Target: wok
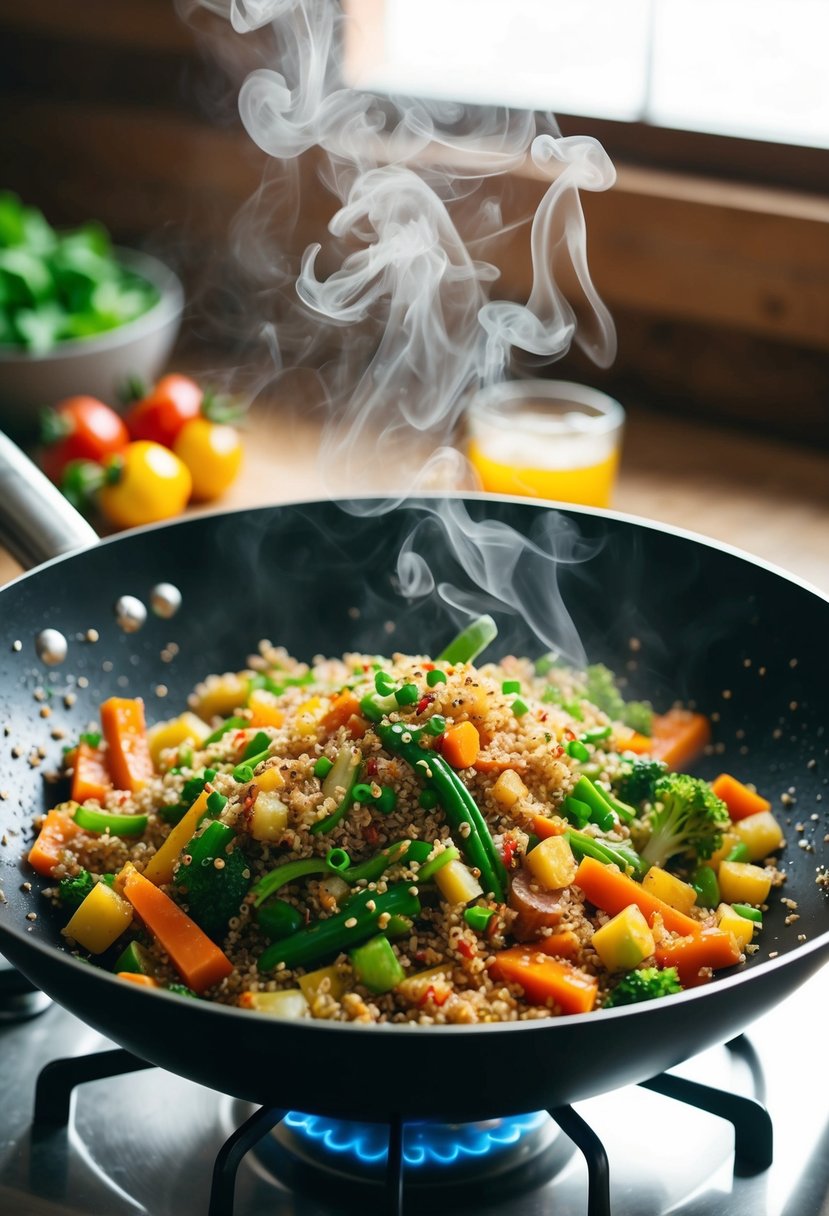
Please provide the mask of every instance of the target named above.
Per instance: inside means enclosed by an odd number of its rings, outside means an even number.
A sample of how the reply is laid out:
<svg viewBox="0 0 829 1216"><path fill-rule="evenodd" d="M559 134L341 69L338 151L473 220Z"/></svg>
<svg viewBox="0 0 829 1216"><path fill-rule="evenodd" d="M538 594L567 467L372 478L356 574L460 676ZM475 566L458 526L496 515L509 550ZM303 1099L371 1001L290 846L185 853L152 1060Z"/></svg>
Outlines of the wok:
<svg viewBox="0 0 829 1216"><path fill-rule="evenodd" d="M435 651L457 630L457 619L435 593L406 602L399 593L395 571L400 544L423 514L423 501L358 518L331 502L311 502L193 518L128 533L46 562L0 591L0 723L10 730L0 749L0 834L6 834L0 849L0 951L31 981L95 1029L147 1061L244 1100L336 1116L476 1119L561 1105L648 1078L737 1033L811 976L829 956L829 905L814 876L826 859L824 803L829 707L829 602L803 584L738 553L689 534L618 515L566 508L561 515L594 551L587 561L559 567L559 586L591 659L630 673L632 694L650 696L660 709L680 698L714 714L717 753L701 760L698 771L706 777L724 769L757 784L787 824L786 889L772 895L757 953L736 973L664 1001L554 1020L465 1027L360 1026L274 1019L129 985L66 954L39 879L25 865L32 815L55 799L41 769L26 759L42 743L47 753L43 768L56 767L61 745L49 732L64 727L69 740L96 718L99 701L112 694L144 696L150 721L171 716L204 673L237 669L264 636L304 659L349 649ZM60 496L37 496L40 523L14 542L25 561L42 555L43 512L52 531L47 548L91 545L92 533L67 514ZM173 582L182 590L182 609L169 621L150 614L141 631L125 634L116 622L112 605L124 593L144 600L158 582ZM472 520L494 519L529 537L551 517L548 504L471 495L462 500ZM17 518L31 518L30 483L14 452L6 455L2 500ZM502 632L493 650L536 654L542 647L519 615L495 612ZM472 592L438 528L424 536L436 578ZM33 637L47 627L59 628L70 641L64 664L47 669L35 655ZM797 901L798 921L787 926L778 893ZM793 786L797 803L787 812L778 799ZM159 657L172 641L180 648L172 662Z"/></svg>

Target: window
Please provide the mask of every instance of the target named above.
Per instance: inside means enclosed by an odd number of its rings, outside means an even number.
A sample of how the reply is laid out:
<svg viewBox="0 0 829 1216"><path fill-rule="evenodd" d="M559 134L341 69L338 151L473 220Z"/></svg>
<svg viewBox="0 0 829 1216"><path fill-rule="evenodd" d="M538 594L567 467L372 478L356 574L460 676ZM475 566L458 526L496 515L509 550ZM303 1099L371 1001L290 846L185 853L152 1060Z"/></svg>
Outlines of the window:
<svg viewBox="0 0 829 1216"><path fill-rule="evenodd" d="M376 91L552 111L558 115L574 115L817 148L829 148L829 75L825 63L829 39L829 4L824 0L436 0L344 0L353 22L348 39L347 70L350 84Z"/></svg>

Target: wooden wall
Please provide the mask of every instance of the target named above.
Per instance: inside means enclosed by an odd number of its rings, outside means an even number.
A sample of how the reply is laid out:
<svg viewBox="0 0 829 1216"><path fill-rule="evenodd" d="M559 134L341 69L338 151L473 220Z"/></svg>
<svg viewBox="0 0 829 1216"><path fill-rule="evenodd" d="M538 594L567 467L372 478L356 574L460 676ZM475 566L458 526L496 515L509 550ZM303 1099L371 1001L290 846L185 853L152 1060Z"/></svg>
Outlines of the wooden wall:
<svg viewBox="0 0 829 1216"><path fill-rule="evenodd" d="M258 54L257 35L243 38L204 12L190 25L177 14L172 0L89 0L30 0L0 7L0 188L14 189L61 225L99 217L121 242L141 244L166 256L186 277L191 303L187 333L191 342L239 341L250 309L232 241L234 217L274 173L242 130L234 106L243 66L232 60ZM600 373L574 354L550 370L608 386L624 399L829 446L829 188L810 192L735 181L621 162L615 190L585 199L591 267L596 284L615 315L620 335L619 357L610 372ZM291 242L296 251L322 236L334 202L317 180L315 160L309 156L301 169L307 186ZM520 227L496 249L503 294L521 298L529 287L527 227ZM509 182L509 205L526 214L544 189L529 173ZM221 67L200 38L207 28L220 28ZM269 217L266 191L258 211L261 223L281 224L279 210Z"/></svg>

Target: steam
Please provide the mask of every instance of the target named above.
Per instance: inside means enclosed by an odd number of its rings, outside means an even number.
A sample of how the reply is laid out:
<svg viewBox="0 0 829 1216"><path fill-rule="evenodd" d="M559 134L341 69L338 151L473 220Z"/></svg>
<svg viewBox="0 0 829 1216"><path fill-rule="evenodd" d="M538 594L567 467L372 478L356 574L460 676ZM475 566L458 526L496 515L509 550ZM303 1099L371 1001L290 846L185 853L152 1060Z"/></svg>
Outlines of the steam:
<svg viewBox="0 0 829 1216"><path fill-rule="evenodd" d="M341 58L346 19L333 0L202 0L209 8L224 8L236 32L267 31L273 58L249 72L239 94L239 110L246 132L278 165L278 206L289 228L301 203L288 194L300 182L296 159L316 148L324 153L319 176L340 203L324 241L309 246L297 267L272 243L272 227L263 222L274 183L251 202L236 231L257 263L273 273L273 290L292 302L287 317L265 331L276 370L301 353L308 359L338 340L341 355L319 370L329 409L320 460L329 493L344 498L381 487L386 498L350 503L351 511L384 511L425 486L463 488L470 477L452 443L473 390L504 378L524 355L538 362L559 359L575 341L602 367L615 358L614 326L590 279L581 191L608 190L616 175L600 144L588 137L562 137L551 115L375 95L345 85ZM485 596L527 616L545 639L571 655L580 654L579 638L556 592L555 564L583 558L572 527L551 513L546 535L530 543L502 525L476 525L458 503L442 511L426 509L426 521L440 521L447 541ZM525 304L492 297L499 271L480 254L505 228L492 180L519 168L549 183L529 229L533 287ZM399 578L405 594L414 597L435 589L426 560L416 552L418 529L400 554ZM461 613L472 610L464 597L441 585L436 589ZM534 579L547 590L542 594L527 591ZM577 300L570 299L560 284L566 279Z"/></svg>

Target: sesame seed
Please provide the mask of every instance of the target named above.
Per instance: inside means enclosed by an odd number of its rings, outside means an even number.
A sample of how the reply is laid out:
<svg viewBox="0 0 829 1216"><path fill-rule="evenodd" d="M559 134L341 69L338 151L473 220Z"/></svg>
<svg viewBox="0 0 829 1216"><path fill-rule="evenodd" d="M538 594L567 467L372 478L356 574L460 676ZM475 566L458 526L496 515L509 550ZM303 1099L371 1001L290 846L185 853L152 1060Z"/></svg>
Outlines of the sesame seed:
<svg viewBox="0 0 829 1216"><path fill-rule="evenodd" d="M100 636L98 630L91 628L86 631L85 638L88 643L94 643L98 641Z"/></svg>
<svg viewBox="0 0 829 1216"><path fill-rule="evenodd" d="M352 916L346 919L343 926L349 929L353 928L357 926L358 922L357 918Z"/></svg>

